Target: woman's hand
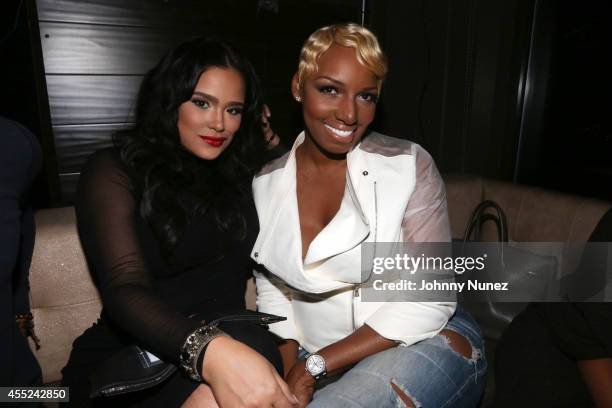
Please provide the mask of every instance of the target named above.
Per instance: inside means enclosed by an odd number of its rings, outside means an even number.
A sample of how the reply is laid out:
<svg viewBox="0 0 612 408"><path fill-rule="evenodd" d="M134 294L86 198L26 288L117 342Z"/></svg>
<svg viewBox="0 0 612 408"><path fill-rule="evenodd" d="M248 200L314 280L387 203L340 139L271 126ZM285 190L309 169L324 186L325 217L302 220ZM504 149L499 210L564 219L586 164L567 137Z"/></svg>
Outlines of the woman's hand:
<svg viewBox="0 0 612 408"><path fill-rule="evenodd" d="M277 146L280 142L280 138L278 136L271 127L269 119L271 116L271 112L268 106L264 104L262 115L262 127L267 147L270 150Z"/></svg>
<svg viewBox="0 0 612 408"><path fill-rule="evenodd" d="M304 361L300 361L293 366L286 376L287 383L292 393L298 398L299 402L298 407L301 408L306 407L307 405L312 399L314 391L315 380L305 369Z"/></svg>
<svg viewBox="0 0 612 408"><path fill-rule="evenodd" d="M283 375L285 379L286 379L291 369L298 361L298 352L299 346L298 342L292 339L286 339L281 343L279 344L278 349L282 359L284 371Z"/></svg>
<svg viewBox="0 0 612 408"><path fill-rule="evenodd" d="M202 375L205 381L209 384L220 407L257 407L294 408L298 402L297 398L293 396L288 386L278 374L273 366L262 356L246 345L227 336L222 336L212 340L208 346L204 358Z"/></svg>

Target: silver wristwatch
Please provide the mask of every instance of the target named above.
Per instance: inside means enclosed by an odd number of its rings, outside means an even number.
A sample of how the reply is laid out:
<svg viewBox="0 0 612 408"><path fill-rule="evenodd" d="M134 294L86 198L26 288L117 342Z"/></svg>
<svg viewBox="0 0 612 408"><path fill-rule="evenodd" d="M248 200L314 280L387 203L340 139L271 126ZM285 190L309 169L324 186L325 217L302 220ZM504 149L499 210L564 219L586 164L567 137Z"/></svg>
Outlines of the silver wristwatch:
<svg viewBox="0 0 612 408"><path fill-rule="evenodd" d="M321 355L317 354L311 354L306 358L305 363L305 369L310 375L314 377L315 380L319 380L319 379L327 374L326 365L325 359Z"/></svg>

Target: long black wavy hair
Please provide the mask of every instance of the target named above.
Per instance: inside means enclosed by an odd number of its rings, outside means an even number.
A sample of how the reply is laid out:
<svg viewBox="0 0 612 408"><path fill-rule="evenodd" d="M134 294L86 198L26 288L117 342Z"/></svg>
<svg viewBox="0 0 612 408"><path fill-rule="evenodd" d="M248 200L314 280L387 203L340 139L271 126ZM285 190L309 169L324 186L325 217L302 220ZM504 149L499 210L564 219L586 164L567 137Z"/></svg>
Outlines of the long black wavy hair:
<svg viewBox="0 0 612 408"><path fill-rule="evenodd" d="M247 197L251 195L251 179L264 162L265 145L261 124L263 103L262 91L253 67L248 60L226 43L212 38L198 37L177 46L162 58L160 62L143 78L137 100L135 125L131 129L114 134L114 142L120 151L120 156L132 181L132 187L136 196L140 201L140 214L149 224L160 240L162 255L171 259L173 251L180 239L186 225L194 215L213 211L216 224L221 230L235 232L241 240L246 236L245 218L236 202L237 196ZM212 67L235 69L242 77L246 86L245 98L240 127L230 144L216 160L203 160L190 153L182 146L177 126L179 106L192 98L194 89L202 73Z"/></svg>

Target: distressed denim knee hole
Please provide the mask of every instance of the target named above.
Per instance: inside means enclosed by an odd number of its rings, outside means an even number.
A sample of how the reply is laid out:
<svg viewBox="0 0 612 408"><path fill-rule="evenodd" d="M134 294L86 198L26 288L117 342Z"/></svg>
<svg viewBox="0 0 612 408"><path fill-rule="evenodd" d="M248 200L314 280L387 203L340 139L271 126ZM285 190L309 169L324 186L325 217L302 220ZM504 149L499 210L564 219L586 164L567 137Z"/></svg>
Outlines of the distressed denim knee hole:
<svg viewBox="0 0 612 408"><path fill-rule="evenodd" d="M452 350L467 360L468 362L473 363L477 361L481 356L481 352L477 349L476 349L468 338L451 329L444 329L438 334Z"/></svg>
<svg viewBox="0 0 612 408"><path fill-rule="evenodd" d="M404 389L396 383L395 379L391 379L390 383L391 387L397 396L398 397L397 404L398 408L403 408L404 406L408 408L422 408L422 405L416 400Z"/></svg>

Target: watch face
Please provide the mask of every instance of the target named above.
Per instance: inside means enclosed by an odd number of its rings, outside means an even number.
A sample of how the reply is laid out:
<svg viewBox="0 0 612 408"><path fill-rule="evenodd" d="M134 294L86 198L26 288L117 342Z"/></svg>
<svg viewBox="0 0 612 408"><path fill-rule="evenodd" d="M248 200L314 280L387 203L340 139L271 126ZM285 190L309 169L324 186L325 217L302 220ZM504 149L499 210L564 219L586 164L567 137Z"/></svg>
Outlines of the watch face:
<svg viewBox="0 0 612 408"><path fill-rule="evenodd" d="M307 358L306 363L306 369L311 375L316 377L325 371L325 361L322 356L315 354Z"/></svg>

